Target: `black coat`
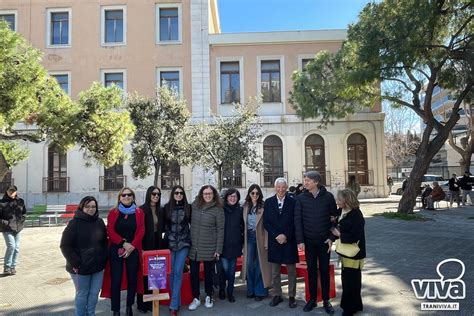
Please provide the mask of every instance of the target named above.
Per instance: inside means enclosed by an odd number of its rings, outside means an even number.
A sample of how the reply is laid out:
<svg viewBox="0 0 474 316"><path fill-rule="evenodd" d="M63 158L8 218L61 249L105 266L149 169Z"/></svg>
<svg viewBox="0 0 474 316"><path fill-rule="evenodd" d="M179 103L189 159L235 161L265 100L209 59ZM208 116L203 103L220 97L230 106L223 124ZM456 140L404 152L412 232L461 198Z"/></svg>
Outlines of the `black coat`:
<svg viewBox="0 0 474 316"><path fill-rule="evenodd" d="M145 215L145 233L142 242L143 250L149 250L166 249L167 247L164 242L162 235L164 231L164 213L163 209L159 206L157 206L156 211L156 215L158 219L157 230L155 233L154 229L154 224L152 211L151 207L147 207L145 204L139 207L144 211Z"/></svg>
<svg viewBox="0 0 474 316"><path fill-rule="evenodd" d="M296 240L298 244L303 242L307 239L315 241L324 241L329 238L334 239L334 235L330 234L330 229L332 225L331 220L331 216L337 216L337 208L333 193L328 192L324 186L321 186L319 193L315 198L312 193L306 190L296 198L295 215Z"/></svg>
<svg viewBox="0 0 474 316"><path fill-rule="evenodd" d="M358 254L350 259L362 259L366 257L366 251L365 234L364 230L365 222L363 215L359 208L355 208L350 211L343 219L338 222L338 226L340 233L340 241L343 243L358 243L360 250Z"/></svg>
<svg viewBox="0 0 474 316"><path fill-rule="evenodd" d="M469 176L464 175L461 179L460 182L460 186L462 190L472 190L472 188L471 177Z"/></svg>
<svg viewBox="0 0 474 316"><path fill-rule="evenodd" d="M234 259L242 255L243 241L244 231L243 210L241 206L237 203L236 205L232 206L225 204L224 209L225 218L224 235L224 241L222 257L229 259Z"/></svg>
<svg viewBox="0 0 474 316"><path fill-rule="evenodd" d="M456 178L452 177L451 179L450 177L448 184L449 182L449 190L452 191L459 191L460 189L460 181Z"/></svg>
<svg viewBox="0 0 474 316"><path fill-rule="evenodd" d="M18 233L23 229L26 218L26 208L23 199L19 198L14 199L10 198L6 193L0 201L0 232L11 232Z"/></svg>
<svg viewBox="0 0 474 316"><path fill-rule="evenodd" d="M83 275L90 275L102 271L105 267L107 256L107 236L106 227L103 220L99 216L99 211L93 217L80 210L77 210L73 218L66 227L62 235L60 246L63 255L66 259L66 270L71 273L74 273L73 268L79 268L78 274Z"/></svg>
<svg viewBox="0 0 474 316"><path fill-rule="evenodd" d="M173 210L170 210L170 205L168 202L163 209L165 214L164 218L165 224L164 228L165 232L166 239L169 249L173 251L178 251L184 248L191 246L190 220L191 212L191 207L189 204L185 206L181 205L175 206Z"/></svg>
<svg viewBox="0 0 474 316"><path fill-rule="evenodd" d="M284 200L282 210L280 215L277 196L275 195L265 200L263 218L263 223L264 227L268 233L268 261L273 263L288 264L298 263L299 259L295 233L294 217L295 201L291 196L287 194ZM285 235L287 238L287 242L283 244L278 243L275 238L281 234Z"/></svg>

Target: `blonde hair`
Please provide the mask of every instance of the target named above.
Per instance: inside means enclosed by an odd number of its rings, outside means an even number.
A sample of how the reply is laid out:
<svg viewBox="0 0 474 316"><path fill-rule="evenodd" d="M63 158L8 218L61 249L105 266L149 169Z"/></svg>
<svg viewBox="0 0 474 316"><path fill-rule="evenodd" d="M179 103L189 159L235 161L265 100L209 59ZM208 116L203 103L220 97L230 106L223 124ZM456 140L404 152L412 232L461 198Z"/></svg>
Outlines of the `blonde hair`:
<svg viewBox="0 0 474 316"><path fill-rule="evenodd" d="M339 190L337 193L337 198L345 203L346 203L346 205L352 209L357 208L358 208L360 204L355 194L352 190L348 189L342 189L344 190Z"/></svg>
<svg viewBox="0 0 474 316"><path fill-rule="evenodd" d="M118 207L120 203L120 198L124 190L129 190L131 193L133 197L133 202L131 203L136 203L135 198L136 200L135 193L130 187L123 187L118 193L117 200L117 204L116 202L115 208L119 208Z"/></svg>

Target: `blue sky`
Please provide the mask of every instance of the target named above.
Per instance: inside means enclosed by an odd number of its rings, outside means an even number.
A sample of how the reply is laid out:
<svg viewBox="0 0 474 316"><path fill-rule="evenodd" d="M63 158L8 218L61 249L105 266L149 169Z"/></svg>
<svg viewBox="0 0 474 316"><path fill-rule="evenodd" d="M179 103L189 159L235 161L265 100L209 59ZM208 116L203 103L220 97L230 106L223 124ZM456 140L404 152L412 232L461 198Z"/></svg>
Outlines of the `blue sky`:
<svg viewBox="0 0 474 316"><path fill-rule="evenodd" d="M238 32L300 30L331 29L336 29L347 28L348 24L356 21L359 12L370 0L217 0L219 9L221 28L222 33Z"/></svg>

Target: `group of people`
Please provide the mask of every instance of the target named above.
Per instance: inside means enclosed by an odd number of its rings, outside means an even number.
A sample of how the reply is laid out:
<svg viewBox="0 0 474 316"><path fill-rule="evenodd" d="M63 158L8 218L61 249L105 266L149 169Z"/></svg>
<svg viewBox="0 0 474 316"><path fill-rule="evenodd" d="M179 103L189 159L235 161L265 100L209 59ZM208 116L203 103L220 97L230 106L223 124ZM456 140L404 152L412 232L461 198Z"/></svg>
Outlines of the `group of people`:
<svg viewBox="0 0 474 316"><path fill-rule="evenodd" d="M180 308L183 274L189 267L193 300L187 309L195 311L201 304L199 271L201 262L204 267L204 306L212 309L214 302L213 274L217 264L222 265L223 277L219 284L219 299L235 302L234 287L237 259L243 255L242 276L247 286L247 298L261 301L269 295L269 289L274 293L269 306L276 306L283 302L280 267L286 265L289 285L288 294L288 308L296 308L296 265L299 261L299 250L305 252L308 272L310 297L303 309L306 313L317 307L318 275L319 271L324 311L333 315L334 310L329 301L330 276L329 265L332 243L339 238L341 243L357 243L360 250L355 256L345 257L340 254L342 269L342 293L341 306L347 316L363 310L361 295L361 271L364 263L365 251L364 221L355 192L349 189L339 191L336 198L322 185L321 176L315 170L304 174L304 190L298 195L287 193L288 185L286 178L278 178L275 182L275 195L264 199L260 186L256 184L250 186L241 206L239 190L233 188L227 189L221 199L213 185L204 185L193 202L189 204L184 188L180 185L172 187L169 201L161 208L161 189L152 185L147 189L144 205L138 206L134 191L128 187L122 188L118 194L116 206L108 213L107 224L99 217L98 202L93 196L86 196L81 200L75 213L63 232L60 247L66 261L66 269L70 274L76 289L75 304L76 315L94 315L99 295L110 298L113 315L120 315L121 291L126 290L126 315L133 315L132 307L137 299L137 309L143 312L152 311L151 302L143 302L143 294L149 293L147 286L147 279L143 274L142 252L146 250L169 249L171 253L170 293L170 315L177 315ZM22 216L1 225L7 241L17 238L26 211L22 200L17 198L12 187L3 199ZM5 258L5 270L15 270L15 255L8 254ZM8 232L4 231L7 226L13 228Z"/></svg>

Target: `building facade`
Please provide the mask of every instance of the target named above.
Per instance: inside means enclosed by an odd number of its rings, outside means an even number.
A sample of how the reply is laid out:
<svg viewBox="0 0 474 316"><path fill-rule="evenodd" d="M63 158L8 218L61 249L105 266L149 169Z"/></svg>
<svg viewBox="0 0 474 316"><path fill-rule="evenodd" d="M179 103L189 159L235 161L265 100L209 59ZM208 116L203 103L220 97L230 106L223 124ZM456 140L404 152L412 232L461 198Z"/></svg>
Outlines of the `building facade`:
<svg viewBox="0 0 474 316"><path fill-rule="evenodd" d="M259 111L266 132L258 149L264 158L265 170L261 173L250 172L243 166L232 166L225 174L224 185L239 187L243 190L254 182L267 188L264 195L272 194L273 181L279 176L285 176L292 186L302 181L302 175L307 170L319 170L328 188L333 192L345 186L349 176L355 175L362 188L361 197L385 196L388 190L385 184L386 167L384 152L383 114L379 105L335 122L326 129L319 129L317 120L299 120L288 100L292 86L291 73L302 68L320 50L338 51L346 35L345 30L332 30L221 34L216 0L149 1L141 0L97 0L83 1L61 0L39 0L32 2L4 0L0 3L0 18L8 21L13 29L27 38L33 46L43 51L45 67L73 99L95 81L108 85L115 83L126 92L137 91L140 95L154 96L156 86L164 83L173 86L186 101L194 120L206 120L213 114L229 116L233 101L243 103L250 98L261 96L263 102ZM28 205L74 203L87 193L96 196L101 205L107 206L115 204L117 191L125 184L136 190L140 199L154 178L134 179L127 163L107 169L97 164L89 166L77 148L62 154L45 142L40 144L24 143L30 150L30 158L14 167L9 176L19 188ZM166 195L173 184L181 183L192 197L203 183L215 183L214 176L195 166L181 166L170 164L163 167L160 183Z"/></svg>

